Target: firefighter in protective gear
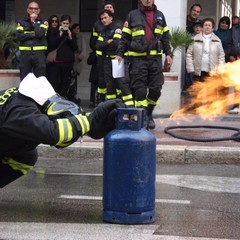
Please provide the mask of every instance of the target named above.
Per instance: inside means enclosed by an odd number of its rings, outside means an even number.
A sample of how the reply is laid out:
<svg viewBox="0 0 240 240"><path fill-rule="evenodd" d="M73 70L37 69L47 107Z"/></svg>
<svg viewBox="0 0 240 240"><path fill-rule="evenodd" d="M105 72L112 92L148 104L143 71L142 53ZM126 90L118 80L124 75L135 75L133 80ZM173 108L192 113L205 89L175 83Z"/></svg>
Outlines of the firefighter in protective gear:
<svg viewBox="0 0 240 240"><path fill-rule="evenodd" d="M172 63L170 42L169 41L169 30L164 16L162 12L158 10L153 0L141 0L141 2L138 9L132 10L128 15L122 30L122 37L117 52L117 58L120 62L124 56L124 54L128 49L128 55L131 60L129 72L130 76L130 86L134 97L135 107L140 107L145 108L146 112L145 117L145 127L151 129L155 129L155 123L152 114L154 107L158 104L158 100L161 94L162 85L164 84L164 78L162 70L162 54L165 53L168 64L171 65Z"/></svg>
<svg viewBox="0 0 240 240"><path fill-rule="evenodd" d="M103 138L108 132L114 128L116 108L125 106L120 100L111 100L101 104L89 115L84 114L78 106L72 102L68 101L57 95L45 77L36 78L33 74L29 74L20 84L19 88L13 88L0 92L0 189L13 181L29 172L33 167L37 160L37 152L36 147L41 143L60 148L64 148L77 141L80 136L86 134L95 139Z"/></svg>
<svg viewBox="0 0 240 240"><path fill-rule="evenodd" d="M40 9L38 3L34 2L30 2L27 9L28 16L22 19L18 22L16 35L19 41L20 61L19 66L20 72L20 76L21 80L26 77L28 73L32 72L38 77L45 76L46 68L46 58L47 42L46 37L48 26L48 22L41 19L39 15Z"/></svg>
<svg viewBox="0 0 240 240"><path fill-rule="evenodd" d="M104 78L107 88L106 99L116 99L120 95L125 104L129 107L133 107L134 103L133 104L133 99L129 85L129 82L125 81L128 78L114 78L112 72L112 59L116 58L116 51L121 37L122 31L122 25L119 21L115 21L114 15L111 11L107 10L103 10L99 15L101 21L104 26L103 30L101 31L96 44L97 53L101 54L103 60Z"/></svg>
<svg viewBox="0 0 240 240"><path fill-rule="evenodd" d="M98 81L97 96L97 103L105 102L107 90L106 83L104 77L104 73L103 60L101 51L97 51L96 49L96 45L98 38L100 35L100 34L104 28L104 26L102 23L100 19L98 19L94 24L90 39L90 43L89 44L91 49L96 52L97 60ZM113 14L115 11L115 4L111 1L104 1L103 6L103 10L108 10L112 12ZM114 20L120 24L122 24L122 22L120 19L116 19Z"/></svg>

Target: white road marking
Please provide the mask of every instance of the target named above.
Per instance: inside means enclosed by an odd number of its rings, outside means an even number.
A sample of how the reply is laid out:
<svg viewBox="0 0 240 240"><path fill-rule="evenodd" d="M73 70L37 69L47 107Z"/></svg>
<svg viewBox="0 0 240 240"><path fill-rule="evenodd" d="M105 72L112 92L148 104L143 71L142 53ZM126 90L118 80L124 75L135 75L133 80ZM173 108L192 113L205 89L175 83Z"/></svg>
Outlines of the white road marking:
<svg viewBox="0 0 240 240"><path fill-rule="evenodd" d="M156 177L156 183L162 183L171 185L204 191L212 192L233 193L240 193L240 178L234 177L230 177L210 176L188 175L165 175L157 174ZM95 176L99 177L103 176L103 174L93 173L49 173L47 174L54 175L60 175L83 176Z"/></svg>
<svg viewBox="0 0 240 240"><path fill-rule="evenodd" d="M91 196L75 195L61 195L57 198L71 199L76 200L92 200L101 201L102 199L102 197L100 196ZM166 203L183 204L191 204L191 201L187 200L183 200L167 199L156 199L155 202L158 203Z"/></svg>
<svg viewBox="0 0 240 240"><path fill-rule="evenodd" d="M157 225L131 225L109 224L104 223L100 224L89 224L67 223L34 223L28 222L24 223L14 222L0 222L0 238L6 240L35 240L33 239L42 240L53 240L57 239L66 240L87 240L124 240L122 239L134 240L138 239L145 240L217 240L220 238L185 237L179 236L164 235L160 235L154 234L159 226ZM221 238L221 240L232 240L230 239L225 239Z"/></svg>
<svg viewBox="0 0 240 240"><path fill-rule="evenodd" d="M172 185L174 185L178 187L182 187L199 190L204 191L212 192L231 193L240 193L240 178L212 176L187 175L157 175L156 178L156 182L158 183L162 183Z"/></svg>
<svg viewBox="0 0 240 240"><path fill-rule="evenodd" d="M103 176L103 174L93 173L47 173L47 175L63 175L78 176Z"/></svg>

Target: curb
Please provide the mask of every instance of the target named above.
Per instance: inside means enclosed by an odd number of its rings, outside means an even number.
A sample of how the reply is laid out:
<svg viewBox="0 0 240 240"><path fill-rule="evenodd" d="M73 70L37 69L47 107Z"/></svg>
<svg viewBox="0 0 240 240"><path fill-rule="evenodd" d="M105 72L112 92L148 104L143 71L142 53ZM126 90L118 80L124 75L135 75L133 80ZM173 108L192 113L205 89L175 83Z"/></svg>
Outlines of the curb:
<svg viewBox="0 0 240 240"><path fill-rule="evenodd" d="M164 145L156 145L156 160L157 164L163 163L182 164L234 164L240 164L240 148L236 147L210 147L200 146ZM48 158L80 158L94 160L103 159L103 142L76 142L68 147L64 149L58 149L42 144L37 147L38 151L39 157Z"/></svg>

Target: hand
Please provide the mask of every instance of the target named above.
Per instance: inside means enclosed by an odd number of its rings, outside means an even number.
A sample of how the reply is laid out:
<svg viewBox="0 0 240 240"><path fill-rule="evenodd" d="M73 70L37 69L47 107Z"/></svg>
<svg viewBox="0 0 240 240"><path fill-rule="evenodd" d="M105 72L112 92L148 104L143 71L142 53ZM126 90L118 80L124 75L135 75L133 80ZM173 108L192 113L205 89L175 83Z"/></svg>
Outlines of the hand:
<svg viewBox="0 0 240 240"><path fill-rule="evenodd" d="M43 105L43 107L49 118L54 119L61 118L65 118L70 116L77 115L80 113L82 114L83 112L81 108L82 107L80 107L74 103L64 98L57 94L55 94L55 95L49 98Z"/></svg>
<svg viewBox="0 0 240 240"><path fill-rule="evenodd" d="M114 129L115 125L115 117L117 112L116 108L125 108L125 106L123 103L120 99L117 99L113 100L109 100L102 103L98 105L98 106L88 117L90 124L90 129L89 136L95 139L99 139L104 137L108 132Z"/></svg>
<svg viewBox="0 0 240 240"><path fill-rule="evenodd" d="M31 22L35 22L36 19L38 15L36 13L32 13L30 16L30 18Z"/></svg>
<svg viewBox="0 0 240 240"><path fill-rule="evenodd" d="M172 57L168 55L167 57L166 55L166 60L168 65L171 67L173 62L173 61Z"/></svg>
<svg viewBox="0 0 240 240"><path fill-rule="evenodd" d="M122 63L120 62L124 59L120 56L116 56L115 60L116 58L118 61L118 63Z"/></svg>

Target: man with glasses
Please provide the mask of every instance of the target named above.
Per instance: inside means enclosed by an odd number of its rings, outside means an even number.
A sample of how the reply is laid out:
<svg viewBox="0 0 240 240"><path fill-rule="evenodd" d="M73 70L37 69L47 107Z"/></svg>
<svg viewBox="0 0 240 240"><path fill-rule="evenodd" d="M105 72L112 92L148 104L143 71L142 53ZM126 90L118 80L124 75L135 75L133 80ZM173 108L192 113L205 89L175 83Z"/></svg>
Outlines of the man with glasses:
<svg viewBox="0 0 240 240"><path fill-rule="evenodd" d="M48 22L41 19L39 15L40 11L39 4L36 2L29 2L27 9L27 17L23 18L18 22L17 31L17 37L20 43L19 47L20 53L20 61L19 65L20 71L20 75L21 81L28 73L32 72L38 77L45 76L46 68L46 56L47 44L46 35L48 27Z"/></svg>

